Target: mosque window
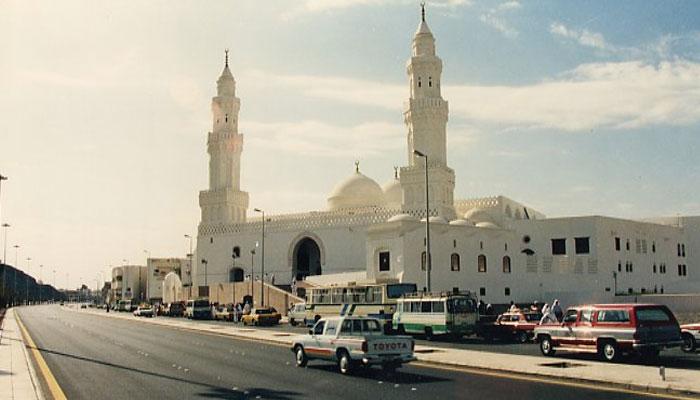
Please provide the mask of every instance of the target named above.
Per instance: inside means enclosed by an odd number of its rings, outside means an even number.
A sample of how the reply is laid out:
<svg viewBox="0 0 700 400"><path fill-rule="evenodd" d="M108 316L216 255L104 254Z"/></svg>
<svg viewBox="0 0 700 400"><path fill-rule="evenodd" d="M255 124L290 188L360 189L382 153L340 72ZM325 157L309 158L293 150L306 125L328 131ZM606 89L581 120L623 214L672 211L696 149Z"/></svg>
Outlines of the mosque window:
<svg viewBox="0 0 700 400"><path fill-rule="evenodd" d="M621 262L618 262L618 272L621 272Z"/></svg>
<svg viewBox="0 0 700 400"><path fill-rule="evenodd" d="M481 287L480 290L480 296L485 296L486 294L486 289L485 287Z"/></svg>
<svg viewBox="0 0 700 400"><path fill-rule="evenodd" d="M630 249L630 241L631 240L627 239L626 244L626 250L629 251Z"/></svg>
<svg viewBox="0 0 700 400"><path fill-rule="evenodd" d="M685 249L685 244L683 244L681 245L682 253L682 257L685 257L686 256Z"/></svg>
<svg viewBox="0 0 700 400"><path fill-rule="evenodd" d="M652 253L655 253L656 251L656 247L655 242L652 242Z"/></svg>
<svg viewBox="0 0 700 400"><path fill-rule="evenodd" d="M386 251L379 253L379 271L389 271L390 269L390 252Z"/></svg>
<svg viewBox="0 0 700 400"><path fill-rule="evenodd" d="M234 248L233 246L232 257L233 258L240 258L240 248L239 246L235 246Z"/></svg>
<svg viewBox="0 0 700 400"><path fill-rule="evenodd" d="M430 87L432 87L432 77L429 77L429 82L428 80L429 86Z"/></svg>
<svg viewBox="0 0 700 400"><path fill-rule="evenodd" d="M566 239L562 238L558 238L560 239L551 239L552 253L552 255L565 255L566 253Z"/></svg>
<svg viewBox="0 0 700 400"><path fill-rule="evenodd" d="M460 258L459 254L455 253L451 254L451 270L454 271L460 271Z"/></svg>
<svg viewBox="0 0 700 400"><path fill-rule="evenodd" d="M426 269L426 253L424 250L421 254L421 270L425 271Z"/></svg>
<svg viewBox="0 0 700 400"><path fill-rule="evenodd" d="M213 237L210 237L210 244L213 244Z"/></svg>
<svg viewBox="0 0 700 400"><path fill-rule="evenodd" d="M485 255L482 254L478 256L477 260L478 268L478 272L482 273L486 273L487 271L487 260Z"/></svg>
<svg viewBox="0 0 700 400"><path fill-rule="evenodd" d="M578 254L589 254L590 250L589 237L578 237L580 238L575 238L575 253Z"/></svg>
<svg viewBox="0 0 700 400"><path fill-rule="evenodd" d="M228 114L226 114L225 117L225 122L228 122Z"/></svg>
<svg viewBox="0 0 700 400"><path fill-rule="evenodd" d="M621 242L619 237L615 237L615 249L616 251L620 251L621 246Z"/></svg>
<svg viewBox="0 0 700 400"><path fill-rule="evenodd" d="M508 245L506 242L504 245L504 251L506 251L507 253L508 249Z"/></svg>
<svg viewBox="0 0 700 400"><path fill-rule="evenodd" d="M679 264L678 267L678 275L681 276L682 276L682 265Z"/></svg>
<svg viewBox="0 0 700 400"><path fill-rule="evenodd" d="M457 244L456 238L454 241L453 239L453 248L456 248Z"/></svg>
<svg viewBox="0 0 700 400"><path fill-rule="evenodd" d="M655 263L653 265L653 273L656 274L657 272L657 267Z"/></svg>
<svg viewBox="0 0 700 400"><path fill-rule="evenodd" d="M677 256L680 257L681 255L681 245L679 244L677 244Z"/></svg>
<svg viewBox="0 0 700 400"><path fill-rule="evenodd" d="M509 256L504 256L502 262L503 273L507 273L510 274L511 272L511 260Z"/></svg>
<svg viewBox="0 0 700 400"><path fill-rule="evenodd" d="M504 294L505 296L509 296L511 295L511 291L509 287L505 287Z"/></svg>
<svg viewBox="0 0 700 400"><path fill-rule="evenodd" d="M418 77L418 86L419 88L422 87L421 77Z"/></svg>
<svg viewBox="0 0 700 400"><path fill-rule="evenodd" d="M480 241L480 249L483 249L484 247L483 241Z"/></svg>

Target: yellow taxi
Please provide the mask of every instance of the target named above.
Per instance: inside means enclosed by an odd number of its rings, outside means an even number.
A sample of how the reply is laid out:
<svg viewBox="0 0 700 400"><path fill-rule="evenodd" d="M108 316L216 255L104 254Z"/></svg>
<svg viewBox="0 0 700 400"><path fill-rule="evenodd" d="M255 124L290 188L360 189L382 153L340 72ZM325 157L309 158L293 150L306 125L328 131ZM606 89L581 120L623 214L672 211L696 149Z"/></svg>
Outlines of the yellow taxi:
<svg viewBox="0 0 700 400"><path fill-rule="evenodd" d="M243 315L241 319L244 325L274 325L278 324L281 318L281 314L277 312L275 308L270 307L268 308L259 308L251 309L251 314Z"/></svg>

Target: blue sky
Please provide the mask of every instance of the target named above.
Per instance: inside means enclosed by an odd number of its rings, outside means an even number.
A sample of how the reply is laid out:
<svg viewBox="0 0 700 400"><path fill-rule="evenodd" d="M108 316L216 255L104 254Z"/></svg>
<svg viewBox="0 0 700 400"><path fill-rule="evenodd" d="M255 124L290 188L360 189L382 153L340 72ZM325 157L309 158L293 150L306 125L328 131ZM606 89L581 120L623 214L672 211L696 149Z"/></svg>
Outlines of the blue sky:
<svg viewBox="0 0 700 400"><path fill-rule="evenodd" d="M351 173L358 158L362 172L383 184L392 177L393 166L406 164L405 132L401 111L408 92L405 65L419 17L419 2L403 0L308 0L300 1L166 1L132 2L74 1L53 2L5 1L0 7L0 173L11 178L2 185L2 221L10 223L8 260L14 262L13 244L20 244L21 268L32 258L30 272L57 270L57 284L75 286L80 278L94 287L97 275L122 262L143 263L147 249L153 256L183 256L189 245L182 235L195 233L199 217L197 192L207 186L206 132L211 128L210 103L227 47L242 104L240 122L245 138L241 186L251 194L251 207L263 207L270 214L322 209L334 185ZM700 142L700 3L649 1L451 1L427 2L427 21L437 39L438 54L444 61L443 95L450 103L448 163L457 171L457 198L504 194L552 216L597 214L629 218L700 213L700 166L697 155Z"/></svg>

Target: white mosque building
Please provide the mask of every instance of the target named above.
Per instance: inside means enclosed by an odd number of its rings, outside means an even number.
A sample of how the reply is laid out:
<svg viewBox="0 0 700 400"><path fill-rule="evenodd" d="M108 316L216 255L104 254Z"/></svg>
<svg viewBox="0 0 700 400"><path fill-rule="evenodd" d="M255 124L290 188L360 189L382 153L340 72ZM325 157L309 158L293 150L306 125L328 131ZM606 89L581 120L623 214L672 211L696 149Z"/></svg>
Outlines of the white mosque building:
<svg viewBox="0 0 700 400"><path fill-rule="evenodd" d="M262 259L261 236L264 222L265 237L264 256L266 279L277 284L290 284L294 279L329 283L356 280L396 280L426 287L426 176L429 183L429 217L431 249L431 290L470 289L491 303L521 302L558 297L579 301L606 300L616 293L697 292L700 287L697 258L700 253L700 217L679 217L641 221L595 216L550 219L536 210L503 196L461 200L454 200L455 172L448 166L446 126L449 112L448 103L441 95L442 60L436 55L435 38L428 27L424 12L412 42L412 53L406 67L410 92L404 113L407 135L407 165L396 171L394 179L382 186L360 172L359 166L329 193L326 209L294 214L256 216L249 220L249 194L240 188L241 160L244 138L238 130L240 100L236 95L236 83L227 62L217 82L217 95L212 99L213 127L206 142L209 155L209 188L199 193L201 211L194 271L194 285L241 281L250 277L253 266L258 276Z"/></svg>

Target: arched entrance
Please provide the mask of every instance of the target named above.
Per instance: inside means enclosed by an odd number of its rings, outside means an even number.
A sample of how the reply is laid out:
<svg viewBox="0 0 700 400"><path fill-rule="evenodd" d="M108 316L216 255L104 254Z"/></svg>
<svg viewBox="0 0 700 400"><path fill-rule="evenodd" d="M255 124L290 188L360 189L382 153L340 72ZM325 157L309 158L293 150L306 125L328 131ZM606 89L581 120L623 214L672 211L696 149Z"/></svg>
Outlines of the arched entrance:
<svg viewBox="0 0 700 400"><path fill-rule="evenodd" d="M244 270L238 267L234 267L230 269L229 276L229 282L242 282L244 279Z"/></svg>
<svg viewBox="0 0 700 400"><path fill-rule="evenodd" d="M294 249L293 256L293 268L292 275L298 280L302 280L304 277L312 275L321 275L321 251L316 241L309 237L305 237L297 243Z"/></svg>

